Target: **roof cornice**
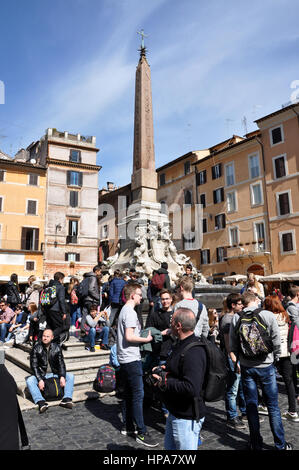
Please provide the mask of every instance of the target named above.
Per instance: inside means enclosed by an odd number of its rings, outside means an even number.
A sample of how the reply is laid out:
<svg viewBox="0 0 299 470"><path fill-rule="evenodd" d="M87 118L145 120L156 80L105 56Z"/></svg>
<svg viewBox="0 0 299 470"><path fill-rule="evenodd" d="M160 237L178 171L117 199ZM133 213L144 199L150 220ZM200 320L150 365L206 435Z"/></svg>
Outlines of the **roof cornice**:
<svg viewBox="0 0 299 470"><path fill-rule="evenodd" d="M48 157L46 161L48 165L56 165L69 167L73 168L84 169L100 171L102 167L103 166L98 165L94 165L90 164L73 162L60 160Z"/></svg>

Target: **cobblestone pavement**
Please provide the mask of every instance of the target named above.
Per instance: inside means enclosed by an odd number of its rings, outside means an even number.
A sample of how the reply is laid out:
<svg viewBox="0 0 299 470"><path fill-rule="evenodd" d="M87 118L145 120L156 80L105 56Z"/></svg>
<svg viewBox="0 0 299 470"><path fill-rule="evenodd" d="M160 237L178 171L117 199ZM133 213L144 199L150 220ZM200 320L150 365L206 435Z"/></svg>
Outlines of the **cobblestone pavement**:
<svg viewBox="0 0 299 470"><path fill-rule="evenodd" d="M58 406L49 408L46 413L40 415L36 409L24 411L23 415L32 449L37 450L99 450L118 451L144 449L142 445L136 443L134 439L124 436L120 434L121 425L119 401L114 397L107 396L97 400L91 400L75 404L73 410L64 409ZM248 438L248 429L237 431L226 426L226 415L223 401L207 405L208 410L202 431L203 443L198 450L244 450ZM165 427L165 421L160 411L150 408L145 411L145 421L149 431L157 438L159 445L155 450L164 450L163 443ZM295 449L299 449L299 423L293 423L283 420L286 440L293 443ZM261 431L264 441L264 448L274 450L273 438L270 428L268 417L264 415L264 420L261 424ZM287 411L287 399L283 382L278 381L280 411Z"/></svg>

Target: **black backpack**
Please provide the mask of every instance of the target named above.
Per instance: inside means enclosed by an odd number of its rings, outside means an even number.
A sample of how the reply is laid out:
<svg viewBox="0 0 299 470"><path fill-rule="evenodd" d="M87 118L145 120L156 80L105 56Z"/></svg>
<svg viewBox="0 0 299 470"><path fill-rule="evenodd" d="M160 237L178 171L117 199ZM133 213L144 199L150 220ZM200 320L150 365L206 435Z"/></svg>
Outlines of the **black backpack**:
<svg viewBox="0 0 299 470"><path fill-rule="evenodd" d="M55 377L52 377L44 379L45 388L44 386L43 396L47 401L56 400L62 399L64 395L64 389L61 387L59 378Z"/></svg>
<svg viewBox="0 0 299 470"><path fill-rule="evenodd" d="M198 303L198 311L196 319L196 323L197 323L201 315L203 308L203 304L198 300L197 299Z"/></svg>
<svg viewBox="0 0 299 470"><path fill-rule="evenodd" d="M194 347L202 347L205 349L207 361L206 371L202 391L202 398L207 402L214 402L222 400L225 396L228 370L226 358L222 351L216 346L216 344L210 341L202 335L198 340L189 343L184 349L180 355L179 367L182 367L185 355L188 350Z"/></svg>
<svg viewBox="0 0 299 470"><path fill-rule="evenodd" d="M259 308L252 311L241 312L240 316L235 327L235 333L238 339L238 349L247 359L258 360L264 360L268 354L273 351L273 343L267 331L267 326L259 314L264 309Z"/></svg>
<svg viewBox="0 0 299 470"><path fill-rule="evenodd" d="M76 294L78 298L78 302L81 304L88 295L89 283L89 278L84 278L78 285L76 288Z"/></svg>

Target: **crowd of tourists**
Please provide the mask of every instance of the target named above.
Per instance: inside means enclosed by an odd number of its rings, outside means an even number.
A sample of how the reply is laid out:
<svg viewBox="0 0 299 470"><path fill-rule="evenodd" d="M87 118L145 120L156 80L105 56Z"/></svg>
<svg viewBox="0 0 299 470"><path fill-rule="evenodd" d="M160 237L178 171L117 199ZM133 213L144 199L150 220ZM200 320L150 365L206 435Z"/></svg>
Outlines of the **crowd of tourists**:
<svg viewBox="0 0 299 470"><path fill-rule="evenodd" d="M116 374L116 392L121 401L123 426L121 433L132 437L147 447L154 447L158 445L154 437L148 433L143 416L144 406L157 404L166 420L165 450L195 450L201 443L201 429L205 419L206 402L224 398L228 427L235 429L249 429L248 449L261 450L264 445L259 423L268 416L276 450L293 450L293 445L285 439L283 420L299 423L297 408L299 404L298 388L299 322L299 286L291 285L285 298L276 290L266 295L262 284L251 274L238 293L230 293L225 300L221 313L214 308L208 308L195 297L192 266L186 266L186 273L179 278L175 286L171 284L167 263L162 263L160 268L147 280L133 269L124 274L117 270L111 276L101 264L96 266L80 280L73 276L66 285L64 274L58 271L46 286L31 276L22 297L16 274L12 274L0 303L0 345L5 349L27 342L31 347L30 362L33 375L27 379L27 386L41 414L49 407L44 395L47 379L57 377L63 392L60 405L72 410L74 376L66 371L62 352L70 334L77 334L90 354L99 349L110 351L110 363ZM278 374L283 379L288 400L288 410L279 410L277 379ZM211 355L221 364L219 351L224 362L221 373L226 383L216 383L213 375Z"/></svg>

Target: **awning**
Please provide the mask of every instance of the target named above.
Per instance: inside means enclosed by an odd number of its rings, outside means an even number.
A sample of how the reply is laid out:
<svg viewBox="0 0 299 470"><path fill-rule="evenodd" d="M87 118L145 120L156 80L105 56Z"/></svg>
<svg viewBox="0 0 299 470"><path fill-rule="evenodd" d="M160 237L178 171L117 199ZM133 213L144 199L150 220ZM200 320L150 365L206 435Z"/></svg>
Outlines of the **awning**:
<svg viewBox="0 0 299 470"><path fill-rule="evenodd" d="M299 280L299 272L293 272L295 271L291 272L286 272L278 273L260 277L259 281L266 282L275 282L292 281Z"/></svg>

